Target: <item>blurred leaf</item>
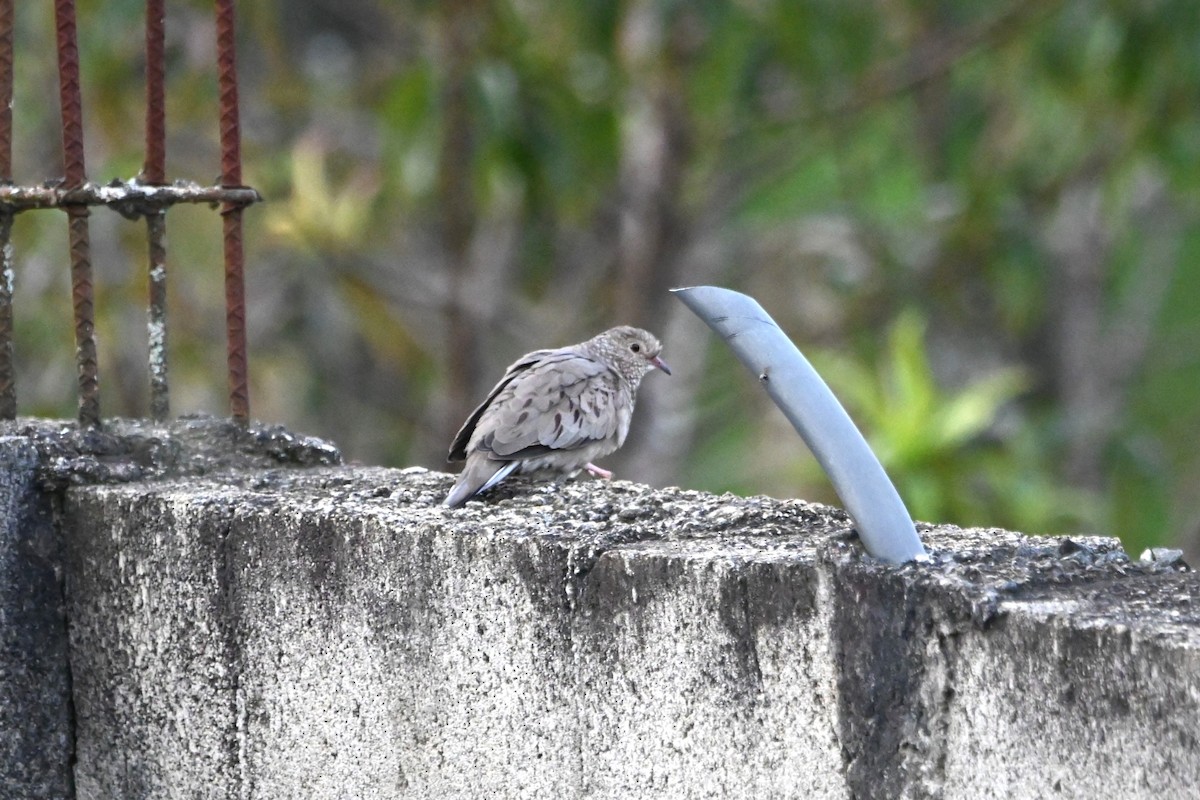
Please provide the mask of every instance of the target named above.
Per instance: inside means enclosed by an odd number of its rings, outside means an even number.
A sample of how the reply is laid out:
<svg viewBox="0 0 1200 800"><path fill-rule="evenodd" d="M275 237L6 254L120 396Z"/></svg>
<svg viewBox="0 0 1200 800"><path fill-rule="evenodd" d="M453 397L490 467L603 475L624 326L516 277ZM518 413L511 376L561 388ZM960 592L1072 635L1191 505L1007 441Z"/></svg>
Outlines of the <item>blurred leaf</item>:
<svg viewBox="0 0 1200 800"><path fill-rule="evenodd" d="M301 141L293 150L290 199L286 204L272 207L267 214L267 228L275 236L314 251L337 251L357 247L370 221L370 210L379 191L379 182L374 173L365 168L357 168L336 188L328 177L328 156L325 148L314 142Z"/></svg>
<svg viewBox="0 0 1200 800"><path fill-rule="evenodd" d="M879 364L874 371L865 370L840 356L821 353L813 358L836 393L863 429L915 518L947 520L969 525L1002 525L1039 532L1062 531L1097 517L1090 510L1071 508L1083 496L1056 485L1049 462L1037 451L999 435L995 426L1001 410L1015 402L1028 384L1021 369L1002 369L985 375L957 391L946 392L938 384L924 347L925 320L910 308L894 322Z"/></svg>

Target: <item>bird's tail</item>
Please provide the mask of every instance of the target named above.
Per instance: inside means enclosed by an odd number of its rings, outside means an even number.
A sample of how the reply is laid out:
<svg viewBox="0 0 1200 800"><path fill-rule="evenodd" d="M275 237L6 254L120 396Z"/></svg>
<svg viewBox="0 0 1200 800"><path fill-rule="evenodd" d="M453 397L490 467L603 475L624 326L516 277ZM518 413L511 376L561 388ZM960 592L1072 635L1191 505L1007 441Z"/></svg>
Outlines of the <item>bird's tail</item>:
<svg viewBox="0 0 1200 800"><path fill-rule="evenodd" d="M517 461L501 462L490 460L483 454L474 454L469 457L463 470L442 505L448 508L458 508L473 496L496 485L506 478L519 465Z"/></svg>

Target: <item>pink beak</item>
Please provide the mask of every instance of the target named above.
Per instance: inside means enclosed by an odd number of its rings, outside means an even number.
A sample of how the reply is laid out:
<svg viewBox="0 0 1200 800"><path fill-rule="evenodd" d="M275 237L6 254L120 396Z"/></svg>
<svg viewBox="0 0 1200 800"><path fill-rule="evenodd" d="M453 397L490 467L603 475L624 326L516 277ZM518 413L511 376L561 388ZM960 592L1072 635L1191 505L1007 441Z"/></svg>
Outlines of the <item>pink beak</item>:
<svg viewBox="0 0 1200 800"><path fill-rule="evenodd" d="M647 360L650 361L648 362L668 375L672 374L670 369L664 360L662 360L660 356L656 356Z"/></svg>

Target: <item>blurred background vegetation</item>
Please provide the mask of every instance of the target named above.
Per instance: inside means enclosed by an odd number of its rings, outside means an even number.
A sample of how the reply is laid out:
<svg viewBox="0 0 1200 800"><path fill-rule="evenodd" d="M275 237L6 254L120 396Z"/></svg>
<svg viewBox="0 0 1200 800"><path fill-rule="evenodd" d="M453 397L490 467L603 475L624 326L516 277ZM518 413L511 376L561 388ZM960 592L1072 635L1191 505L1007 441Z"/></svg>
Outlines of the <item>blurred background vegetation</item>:
<svg viewBox="0 0 1200 800"><path fill-rule="evenodd" d="M638 323L660 334L675 375L648 378L629 444L608 465L630 480L837 502L809 454L738 363L665 289L712 282L754 294L823 372L877 449L917 519L1052 532L1119 534L1130 550L1172 542L1200 555L1200 4L1192 0L622 0L424 0L263 0L239 4L244 174L268 201L246 213L253 416L336 440L351 461L441 468L451 434L512 358L533 348L572 343L614 323ZM18 396L22 414L73 416L75 387L64 220L60 213L22 214L15 223ZM226 412L219 217L208 209L179 207L168 216L172 412ZM89 175L96 181L136 176L142 161L142 0L79 0ZM103 413L146 414L144 227L101 209L92 215ZM168 2L168 174L210 184L219 173L212 3ZM61 176L52 4L21 3L17 11L15 169L19 183Z"/></svg>

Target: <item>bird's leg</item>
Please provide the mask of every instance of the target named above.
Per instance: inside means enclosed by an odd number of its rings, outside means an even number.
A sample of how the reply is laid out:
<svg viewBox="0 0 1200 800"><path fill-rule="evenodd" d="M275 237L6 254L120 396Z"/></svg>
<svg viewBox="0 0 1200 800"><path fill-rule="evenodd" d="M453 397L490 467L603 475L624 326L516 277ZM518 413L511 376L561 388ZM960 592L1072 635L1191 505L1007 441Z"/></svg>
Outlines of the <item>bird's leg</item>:
<svg viewBox="0 0 1200 800"><path fill-rule="evenodd" d="M592 476L606 480L610 480L614 477L611 471L604 469L589 462L584 467Z"/></svg>

